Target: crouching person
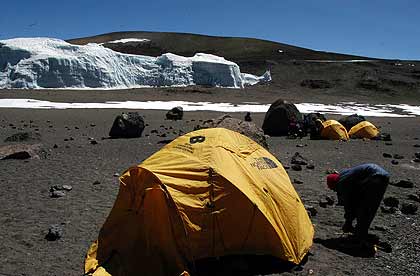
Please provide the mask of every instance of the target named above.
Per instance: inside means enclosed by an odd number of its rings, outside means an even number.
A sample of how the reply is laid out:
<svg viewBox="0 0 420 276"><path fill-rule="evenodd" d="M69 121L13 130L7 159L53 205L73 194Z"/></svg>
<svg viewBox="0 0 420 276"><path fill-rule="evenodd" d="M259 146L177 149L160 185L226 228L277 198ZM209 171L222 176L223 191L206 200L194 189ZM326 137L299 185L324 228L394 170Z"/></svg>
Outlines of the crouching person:
<svg viewBox="0 0 420 276"><path fill-rule="evenodd" d="M345 221L342 228L344 232L352 232L361 240L365 240L368 235L368 230L374 218L382 200L389 182L389 173L377 164L368 163L359 165L352 168L341 170L339 173L327 175L327 183L328 187L337 193L339 205L344 205L345 215L344 214ZM357 222L356 226L352 226L355 219Z"/></svg>

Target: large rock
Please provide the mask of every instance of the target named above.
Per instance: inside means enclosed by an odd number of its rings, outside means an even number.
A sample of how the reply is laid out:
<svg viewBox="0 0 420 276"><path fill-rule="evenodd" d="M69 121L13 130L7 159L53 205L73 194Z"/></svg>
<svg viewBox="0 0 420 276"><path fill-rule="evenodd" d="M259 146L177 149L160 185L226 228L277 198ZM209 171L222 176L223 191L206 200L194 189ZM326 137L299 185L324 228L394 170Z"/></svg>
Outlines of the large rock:
<svg viewBox="0 0 420 276"><path fill-rule="evenodd" d="M171 109L171 110L166 113L166 119L171 120L182 120L183 116L183 108L180 106L178 106Z"/></svg>
<svg viewBox="0 0 420 276"><path fill-rule="evenodd" d="M0 160L15 159L40 159L40 155L45 158L45 152L41 150L40 146L42 146L39 144L10 144L12 145L0 146Z"/></svg>
<svg viewBox="0 0 420 276"><path fill-rule="evenodd" d="M290 134L290 132L294 132L300 128L303 124L302 115L294 104L283 100L279 99L272 104L267 112L266 112L262 128L265 134L272 136L285 136Z"/></svg>
<svg viewBox="0 0 420 276"><path fill-rule="evenodd" d="M250 138L262 146L268 149L268 145L263 130L255 125L255 124L251 122L247 122L239 119L233 118L228 115L224 115L214 119L205 121L201 124L196 126L194 130L209 128L214 128L219 127L229 129L240 133Z"/></svg>
<svg viewBox="0 0 420 276"><path fill-rule="evenodd" d="M357 114L351 114L353 115L346 116L340 119L339 122L340 123L345 127L347 131L350 131L351 128L361 122L366 120L365 117Z"/></svg>
<svg viewBox="0 0 420 276"><path fill-rule="evenodd" d="M108 135L112 138L132 138L141 137L143 131L145 127L144 118L137 112L129 112L127 113L123 113L115 118L114 122L110 131Z"/></svg>

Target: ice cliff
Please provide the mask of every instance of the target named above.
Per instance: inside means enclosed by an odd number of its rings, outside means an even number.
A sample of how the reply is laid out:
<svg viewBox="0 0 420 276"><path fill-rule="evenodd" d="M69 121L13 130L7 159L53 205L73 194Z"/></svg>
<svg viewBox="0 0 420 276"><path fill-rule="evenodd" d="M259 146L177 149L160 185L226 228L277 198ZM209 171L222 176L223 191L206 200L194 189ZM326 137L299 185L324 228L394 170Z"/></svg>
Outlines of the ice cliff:
<svg viewBox="0 0 420 276"><path fill-rule="evenodd" d="M143 87L176 86L201 85L238 88L272 80L269 71L260 77L249 74L241 73L238 65L221 57L208 54L199 53L192 57L184 57L169 53L157 57L123 54L104 47L98 44L89 44L82 46L70 44L62 40L49 38L15 38L17 39L0 40L0 88L28 88L32 89L43 88L113 88L118 89L122 88Z"/></svg>

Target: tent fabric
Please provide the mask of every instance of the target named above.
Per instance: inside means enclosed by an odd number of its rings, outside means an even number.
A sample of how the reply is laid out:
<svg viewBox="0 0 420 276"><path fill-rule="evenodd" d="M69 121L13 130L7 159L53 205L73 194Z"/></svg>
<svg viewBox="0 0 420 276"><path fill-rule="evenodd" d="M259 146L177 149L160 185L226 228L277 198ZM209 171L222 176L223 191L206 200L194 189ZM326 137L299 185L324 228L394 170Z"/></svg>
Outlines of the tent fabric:
<svg viewBox="0 0 420 276"><path fill-rule="evenodd" d="M177 138L137 166L129 169L120 177L120 189L113 207L99 234L98 238L89 249L85 262L85 272L92 274L100 268L104 274L94 274L98 276L110 275L179 275L193 269L194 261L203 258L237 254L252 254L271 255L296 264L300 263L312 245L314 229L302 202L291 183L287 174L280 162L265 149L250 139L236 132L221 128L198 130Z"/></svg>
<svg viewBox="0 0 420 276"><path fill-rule="evenodd" d="M379 130L373 124L368 121L362 121L356 125L351 128L348 134L352 138L364 138L371 139L377 137L379 134Z"/></svg>
<svg viewBox="0 0 420 276"><path fill-rule="evenodd" d="M325 139L334 140L348 140L349 136L345 127L337 121L335 120L328 120L324 122L322 122L321 138Z"/></svg>

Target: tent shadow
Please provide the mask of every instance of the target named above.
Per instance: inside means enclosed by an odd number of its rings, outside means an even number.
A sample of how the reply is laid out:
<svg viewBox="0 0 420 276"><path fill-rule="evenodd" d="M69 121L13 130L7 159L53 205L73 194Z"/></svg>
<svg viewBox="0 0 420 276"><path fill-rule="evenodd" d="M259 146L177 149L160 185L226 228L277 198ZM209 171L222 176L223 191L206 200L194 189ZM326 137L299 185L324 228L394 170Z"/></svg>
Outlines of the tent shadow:
<svg viewBox="0 0 420 276"><path fill-rule="evenodd" d="M325 239L315 238L314 243L320 244L327 248L339 251L345 254L355 257L369 258L374 257L376 251L374 247L374 243L362 244L353 237L348 236L346 237L342 237Z"/></svg>
<svg viewBox="0 0 420 276"><path fill-rule="evenodd" d="M308 261L306 256L300 265L295 265L289 262L283 261L275 257L269 256L245 255L231 255L217 258L209 258L197 260L195 262L195 272L191 275L204 276L217 275L224 276L233 275L242 276L263 275L280 274L278 273L303 270L302 266Z"/></svg>

